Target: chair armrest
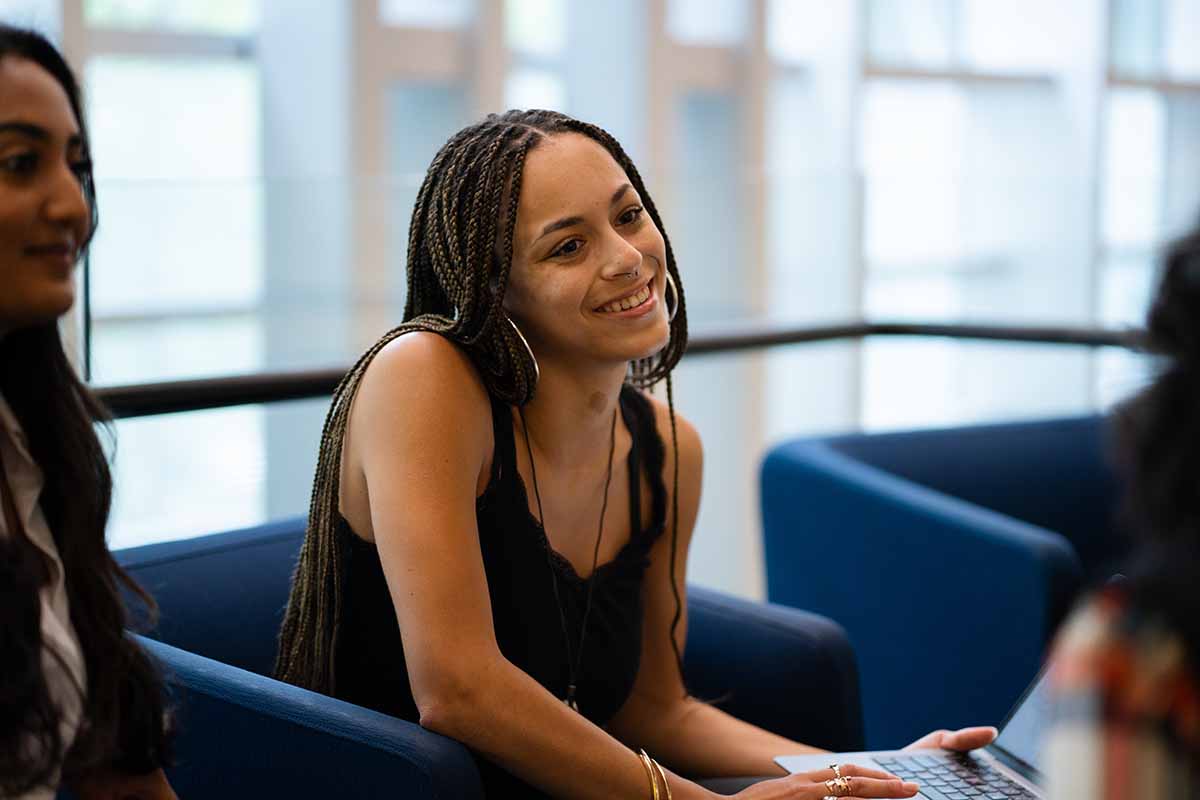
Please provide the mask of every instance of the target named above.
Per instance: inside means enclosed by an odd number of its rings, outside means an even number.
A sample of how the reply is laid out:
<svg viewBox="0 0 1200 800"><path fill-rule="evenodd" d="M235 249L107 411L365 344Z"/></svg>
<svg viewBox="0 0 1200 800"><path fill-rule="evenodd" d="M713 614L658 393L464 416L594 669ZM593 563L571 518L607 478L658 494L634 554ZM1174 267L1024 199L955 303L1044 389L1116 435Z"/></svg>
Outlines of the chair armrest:
<svg viewBox="0 0 1200 800"><path fill-rule="evenodd" d="M163 665L179 706L176 764L167 773L179 797L220 797L229 800L272 797L403 798L483 798L476 762L464 746L412 723L217 662L138 635L138 643Z"/></svg>
<svg viewBox="0 0 1200 800"><path fill-rule="evenodd" d="M898 746L934 728L999 723L1038 668L1046 644L1080 582L1081 568L1071 546L1057 534L950 497L850 459L819 442L794 442L774 449L763 463L761 487L769 599L824 614L845 626L859 660L869 748Z"/></svg>
<svg viewBox="0 0 1200 800"><path fill-rule="evenodd" d="M861 750L863 743L862 714L854 653L842 628L827 618L783 606L752 602L690 585L688 632L684 671L692 695L710 701L738 717L792 739L833 750Z"/></svg>

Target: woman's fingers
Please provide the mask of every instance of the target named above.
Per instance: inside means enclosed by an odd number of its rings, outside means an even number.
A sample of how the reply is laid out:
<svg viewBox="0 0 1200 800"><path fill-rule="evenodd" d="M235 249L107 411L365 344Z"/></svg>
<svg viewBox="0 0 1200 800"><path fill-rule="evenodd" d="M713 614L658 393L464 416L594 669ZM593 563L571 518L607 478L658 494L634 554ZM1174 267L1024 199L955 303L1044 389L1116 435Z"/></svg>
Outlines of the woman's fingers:
<svg viewBox="0 0 1200 800"><path fill-rule="evenodd" d="M919 790L918 784L895 779L883 779L853 776L847 776L846 780L849 790L845 797L852 798L907 798L916 795ZM830 795L837 796L836 792L831 790L825 783L819 784L822 793L820 797Z"/></svg>
<svg viewBox="0 0 1200 800"><path fill-rule="evenodd" d="M961 751L967 751L983 747L992 742L997 737L997 730L993 727L987 726L985 727L971 727L948 733L943 736L941 746L946 749Z"/></svg>
<svg viewBox="0 0 1200 800"><path fill-rule="evenodd" d="M856 776L880 779L899 779L899 777L891 773L876 769L864 767L853 763L838 764L839 770L843 776ZM833 768L811 771L803 774L806 779L816 783L836 778L836 774Z"/></svg>

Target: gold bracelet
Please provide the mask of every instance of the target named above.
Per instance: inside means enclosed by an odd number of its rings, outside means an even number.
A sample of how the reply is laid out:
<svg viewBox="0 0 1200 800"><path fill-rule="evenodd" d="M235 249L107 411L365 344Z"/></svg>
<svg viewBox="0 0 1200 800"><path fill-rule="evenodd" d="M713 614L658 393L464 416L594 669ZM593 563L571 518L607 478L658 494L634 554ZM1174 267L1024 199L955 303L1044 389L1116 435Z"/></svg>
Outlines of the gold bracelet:
<svg viewBox="0 0 1200 800"><path fill-rule="evenodd" d="M643 748L639 753L639 757L647 774L650 781L652 792L652 800L660 800L660 793L654 769L652 765L652 761Z"/></svg>
<svg viewBox="0 0 1200 800"><path fill-rule="evenodd" d="M663 768L656 760L651 759L652 763L657 769L660 776L661 776L666 795L666 800L672 800L672 794Z"/></svg>

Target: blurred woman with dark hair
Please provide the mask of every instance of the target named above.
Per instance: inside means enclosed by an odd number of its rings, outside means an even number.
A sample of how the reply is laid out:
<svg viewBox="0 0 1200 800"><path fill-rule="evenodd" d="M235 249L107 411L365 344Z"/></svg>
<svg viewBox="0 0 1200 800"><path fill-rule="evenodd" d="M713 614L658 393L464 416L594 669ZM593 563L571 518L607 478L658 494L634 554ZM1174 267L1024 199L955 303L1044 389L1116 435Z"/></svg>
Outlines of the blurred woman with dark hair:
<svg viewBox="0 0 1200 800"><path fill-rule="evenodd" d="M175 797L162 772L168 740L162 681L152 662L124 632L126 616L120 588L125 585L152 607L153 603L115 563L104 541L113 483L94 425L107 419L105 412L76 376L64 352L56 321L74 304L74 268L95 230L97 219L87 135L75 79L59 53L41 35L0 25L0 602L0 797L53 798L61 781L71 785L84 800Z"/></svg>
<svg viewBox="0 0 1200 800"><path fill-rule="evenodd" d="M1047 746L1049 798L1094 798L1151 800L1200 797L1200 227L1171 248L1148 318L1149 349L1163 360L1154 383L1114 413L1114 430L1127 485L1127 512L1140 536L1138 551L1125 579L1113 583L1079 610L1060 635L1051 674L1056 693L1054 720Z"/></svg>

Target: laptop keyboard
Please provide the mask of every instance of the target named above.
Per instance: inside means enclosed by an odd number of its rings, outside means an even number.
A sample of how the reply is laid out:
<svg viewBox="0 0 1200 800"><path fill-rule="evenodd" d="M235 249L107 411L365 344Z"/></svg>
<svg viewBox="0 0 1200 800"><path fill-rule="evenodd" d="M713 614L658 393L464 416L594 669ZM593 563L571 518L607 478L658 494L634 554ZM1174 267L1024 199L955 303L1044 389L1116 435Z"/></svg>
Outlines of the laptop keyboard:
<svg viewBox="0 0 1200 800"><path fill-rule="evenodd" d="M1033 800L1034 795L988 765L966 755L929 754L892 757L876 757L872 759L884 769L906 780L917 782L921 787L921 796L934 800Z"/></svg>

